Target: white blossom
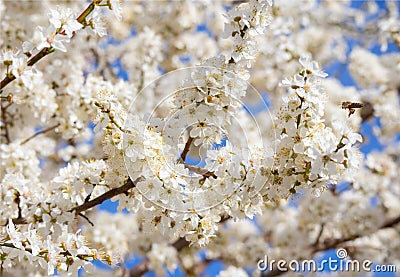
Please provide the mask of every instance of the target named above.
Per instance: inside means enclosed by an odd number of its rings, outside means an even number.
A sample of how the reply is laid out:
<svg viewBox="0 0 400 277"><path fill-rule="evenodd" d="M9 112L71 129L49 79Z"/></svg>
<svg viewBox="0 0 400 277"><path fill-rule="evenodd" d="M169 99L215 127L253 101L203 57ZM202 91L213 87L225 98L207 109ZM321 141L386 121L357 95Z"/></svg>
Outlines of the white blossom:
<svg viewBox="0 0 400 277"><path fill-rule="evenodd" d="M399 157L400 106L398 95L400 84L399 28L398 5L392 1L379 5L370 1L360 9L348 1L153 1L131 1L107 0L59 3L52 1L0 1L1 88L0 145L0 255L2 273L15 276L76 275L83 269L85 276L120 276L153 271L160 277L181 270L183 275L201 275L204 268L217 260L224 264L218 276L259 276L258 261L265 258L301 261L315 259L340 247L349 252L349 259L370 260L377 264L399 264L400 242L398 222L400 214ZM130 269L128 261L133 255L142 261ZM111 266L106 272L93 261L100 261ZM351 277L356 273L332 273ZM291 277L299 272L286 272ZM347 68L352 78L346 78Z"/></svg>
<svg viewBox="0 0 400 277"><path fill-rule="evenodd" d="M57 6L56 10L52 9L50 9L49 16L49 20L52 25L56 29L62 28L65 31L66 35L70 38L72 37L74 32L77 31L82 28L82 24L81 24L76 20L75 15L72 9L65 9L61 8L63 7Z"/></svg>

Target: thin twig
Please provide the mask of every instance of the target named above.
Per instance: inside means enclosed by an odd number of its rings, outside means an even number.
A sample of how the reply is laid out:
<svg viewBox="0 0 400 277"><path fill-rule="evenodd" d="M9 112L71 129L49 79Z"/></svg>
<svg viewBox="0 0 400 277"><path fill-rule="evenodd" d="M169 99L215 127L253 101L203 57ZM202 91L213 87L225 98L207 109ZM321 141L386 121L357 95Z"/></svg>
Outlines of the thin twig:
<svg viewBox="0 0 400 277"><path fill-rule="evenodd" d="M94 224L88 217L81 213L77 214L87 220L90 225L94 227Z"/></svg>
<svg viewBox="0 0 400 277"><path fill-rule="evenodd" d="M317 246L319 244L320 240L321 237L323 233L324 227L325 226L323 222L320 227L320 229L316 239L313 245L313 246Z"/></svg>
<svg viewBox="0 0 400 277"><path fill-rule="evenodd" d="M42 49L34 56L28 60L27 64L28 66L32 66L44 57L48 55L53 52L54 52L54 48L50 46L51 47L46 47ZM82 24L86 19L87 16L94 10L95 6L95 1L97 4L98 0L93 0L85 10L78 16L77 21ZM0 93L4 90L2 89L17 78L12 74L8 74L0 83ZM62 33L66 31L60 31L59 34L64 34Z"/></svg>
<svg viewBox="0 0 400 277"><path fill-rule="evenodd" d="M191 145L194 140L194 138L192 138L189 134L189 136L188 140L187 140L183 150L178 161L178 163L180 163L184 164L185 168L189 169L191 171L201 175L205 178L211 177L216 178L218 178L217 177L214 172L209 171L203 168L198 167L193 165L187 164L186 165L185 161Z"/></svg>
<svg viewBox="0 0 400 277"><path fill-rule="evenodd" d="M33 253L32 248L28 247L25 247L22 249L18 247L17 247L12 243L0 243L0 247L6 247L15 249L28 252L31 253ZM91 254L77 254L76 257L83 260L86 260L87 257L91 257ZM47 250L45 250L40 252L38 256L39 257L43 258L45 259L47 257L46 252L47 254ZM70 252L67 250L62 252L58 253L66 257L69 256L72 256Z"/></svg>
<svg viewBox="0 0 400 277"><path fill-rule="evenodd" d="M59 123L55 125L45 129L41 130L29 137L24 140L19 144L22 145L26 143L37 136L48 132L51 131L60 126L60 123Z"/></svg>

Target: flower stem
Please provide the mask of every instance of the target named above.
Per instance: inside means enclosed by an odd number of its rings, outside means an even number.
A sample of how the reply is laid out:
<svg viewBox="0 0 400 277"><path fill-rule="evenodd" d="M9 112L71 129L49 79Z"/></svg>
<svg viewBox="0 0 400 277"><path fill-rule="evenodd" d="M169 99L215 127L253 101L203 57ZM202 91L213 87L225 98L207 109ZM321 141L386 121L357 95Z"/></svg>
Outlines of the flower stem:
<svg viewBox="0 0 400 277"><path fill-rule="evenodd" d="M32 66L44 57L55 51L55 49L51 47L46 47L42 49L37 53L37 54L28 60L27 64L28 66ZM85 10L78 16L77 21L82 24L85 20L88 15L93 11L96 5L99 1L97 0L93 0ZM12 74L8 74L0 83L0 95L3 91L3 88L16 79L16 77Z"/></svg>

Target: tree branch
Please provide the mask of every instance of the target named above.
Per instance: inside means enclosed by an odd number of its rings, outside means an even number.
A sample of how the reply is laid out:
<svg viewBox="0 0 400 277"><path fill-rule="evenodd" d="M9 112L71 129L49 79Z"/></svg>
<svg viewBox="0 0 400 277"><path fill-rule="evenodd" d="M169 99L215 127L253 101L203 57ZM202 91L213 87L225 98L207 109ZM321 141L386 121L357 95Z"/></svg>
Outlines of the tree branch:
<svg viewBox="0 0 400 277"><path fill-rule="evenodd" d="M93 228L94 224L88 217L81 213L77 214L82 217L83 217Z"/></svg>
<svg viewBox="0 0 400 277"><path fill-rule="evenodd" d="M217 178L217 177L214 172L209 171L206 169L191 165L184 163L185 168L189 169L191 171L201 175L206 178L210 177Z"/></svg>
<svg viewBox="0 0 400 277"><path fill-rule="evenodd" d="M192 138L189 134L189 137L185 145L180 157L180 161L183 163L185 162L186 158L187 155L190 149L190 147L194 139L195 138Z"/></svg>
<svg viewBox="0 0 400 277"><path fill-rule="evenodd" d="M12 243L0 243L0 248L3 247L11 248L19 250L28 252L32 254L33 253L32 248L28 247L24 247L24 249L19 248L17 247ZM87 257L92 257L92 255L90 254L77 254L76 257L82 260L86 260ZM45 259L46 259L48 251L49 250L42 250L37 256L42 258ZM63 256L65 257L72 256L70 252L67 249L66 251L60 252L58 254Z"/></svg>
<svg viewBox="0 0 400 277"><path fill-rule="evenodd" d="M102 203L106 200L110 199L115 196L126 192L136 186L137 183L145 179L143 178L145 177L139 177L134 181L133 181L129 178L123 186L112 189L99 196L98 197L71 209L70 212L74 212L78 215L81 213Z"/></svg>
<svg viewBox="0 0 400 277"><path fill-rule="evenodd" d="M53 130L59 126L60 126L60 123L57 124L51 127L41 130L29 137L24 140L19 144L22 145L26 143L37 136L43 134L52 130Z"/></svg>
<svg viewBox="0 0 400 277"><path fill-rule="evenodd" d="M324 251L334 248L336 248L340 245L347 242L354 240L361 237L371 235L371 234L364 235L358 234L355 235L338 239L329 239L317 245L313 244L314 245L310 245L311 251L313 253ZM400 223L400 215L398 215L398 216L392 219L388 220L382 225L376 230L379 230L393 227L396 225ZM278 268L274 268L272 271L264 272L263 272L262 276L265 277L271 277L278 276L287 272L288 271L281 271L276 269Z"/></svg>
<svg viewBox="0 0 400 277"><path fill-rule="evenodd" d="M120 194L126 193L131 189L136 186L137 183L145 179L143 178L145 177L139 177L134 181L133 181L129 178L125 183L125 184L119 187L110 190L101 195L96 198L86 202L69 210L69 212L75 212L77 216L78 215L81 216L86 219L89 223L93 225L93 223L85 216L81 213L98 205L111 198ZM20 224L25 224L30 223L24 218L19 218L21 217L17 218L12 219L12 220L15 225Z"/></svg>
<svg viewBox="0 0 400 277"><path fill-rule="evenodd" d="M184 165L187 169L201 175L205 178L211 177L216 178L218 176L213 173L215 172L209 171L206 169L189 164L185 163L186 157L190 149L190 145L191 145L194 139L189 134L189 136L188 140L187 140L180 157L179 158L178 163L180 163Z"/></svg>
<svg viewBox="0 0 400 277"><path fill-rule="evenodd" d="M330 239L326 240L320 244L313 247L312 246L312 251L313 253L321 251L329 250L330 249L335 248L341 244L354 240L361 237L371 235L371 234L366 235L356 234L355 235L347 237L336 239ZM400 223L400 215L396 217L387 221L376 230L379 230L393 227L396 225Z"/></svg>
<svg viewBox="0 0 400 277"><path fill-rule="evenodd" d="M185 163L185 161L191 145L194 140L194 138L192 138L189 134L189 137L186 143L179 159L178 162L184 164L185 168L189 169L191 171L201 175L205 178L211 177L216 178L218 177L212 172L202 168L192 165Z"/></svg>
<svg viewBox="0 0 400 277"><path fill-rule="evenodd" d="M398 215L398 216L392 219L385 222L381 227L381 229L394 227L396 225L400 223L400 215Z"/></svg>
<svg viewBox="0 0 400 277"><path fill-rule="evenodd" d="M32 66L44 57L55 51L52 47L46 47L42 49L37 53L37 54L28 60L27 64L28 66ZM77 21L82 24L85 20L88 15L94 10L96 4L94 4L99 2L99 0L93 0L85 10L78 16ZM0 83L0 93L2 92L4 87L5 87L14 80L17 78L12 74L8 74ZM63 34L64 31L60 31L59 34Z"/></svg>
<svg viewBox="0 0 400 277"><path fill-rule="evenodd" d="M313 245L314 246L316 246L320 243L320 239L322 235L324 228L324 227L325 226L323 222L320 227L320 229L315 241Z"/></svg>

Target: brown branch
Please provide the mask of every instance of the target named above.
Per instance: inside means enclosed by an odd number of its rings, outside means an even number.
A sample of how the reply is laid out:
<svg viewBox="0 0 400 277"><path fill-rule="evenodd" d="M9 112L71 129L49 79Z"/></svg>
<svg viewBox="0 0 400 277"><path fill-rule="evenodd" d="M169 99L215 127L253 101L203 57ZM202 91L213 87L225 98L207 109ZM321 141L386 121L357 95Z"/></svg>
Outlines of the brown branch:
<svg viewBox="0 0 400 277"><path fill-rule="evenodd" d="M334 248L336 248L342 244L356 239L365 236L371 235L372 234L363 235L359 234L355 234L355 235L343 238L337 239L328 239L321 243L317 245L314 244L310 246L312 254L321 251L325 251ZM398 215L398 216L392 219L388 220L377 229L379 230L393 227L396 225L400 223L400 215ZM263 272L262 276L265 277L271 277L278 276L287 272L288 271L281 271L276 268L275 267L272 271L264 272Z"/></svg>
<svg viewBox="0 0 400 277"><path fill-rule="evenodd" d="M85 211L98 205L111 198L120 194L126 193L131 189L136 186L136 184L144 179L143 177L139 177L134 181L133 181L129 178L124 185L121 186L110 190L101 195L94 199L82 204L82 205L75 207L68 211L74 212L78 215L84 211Z"/></svg>
<svg viewBox="0 0 400 277"><path fill-rule="evenodd" d="M93 228L94 224L88 217L81 213L77 214L82 217L83 217Z"/></svg>
<svg viewBox="0 0 400 277"><path fill-rule="evenodd" d="M2 89L12 81L16 78L15 77L14 75L11 75L11 77L7 76L0 82L0 93L4 92L3 91Z"/></svg>
<svg viewBox="0 0 400 277"><path fill-rule="evenodd" d="M28 66L32 66L46 56L53 52L54 52L54 48L50 47L46 47L42 49L37 53L37 54L28 60L27 64ZM94 10L96 4L97 4L102 1L100 0L93 0L83 12L78 16L77 21L82 24L85 21L87 16ZM2 92L4 87L5 87L14 80L17 78L12 74L8 74L0 83L0 93ZM60 31L57 33L61 34L64 34L64 31Z"/></svg>
<svg viewBox="0 0 400 277"><path fill-rule="evenodd" d="M32 253L32 249L28 247L26 247L23 249L21 249L13 245L15 244L11 243L2 243L1 242L0 247L4 247L16 249L25 251L31 253Z"/></svg>
<svg viewBox="0 0 400 277"><path fill-rule="evenodd" d="M78 16L77 21L82 24L83 24L86 19L86 18L94 9L96 4L100 3L103 0L93 0L85 10Z"/></svg>
<svg viewBox="0 0 400 277"><path fill-rule="evenodd" d="M201 175L205 178L211 177L216 178L218 177L212 172L207 170L193 165L187 164L186 165L185 161L191 145L194 140L194 138L192 138L189 134L189 137L185 145L180 157L178 161L178 163L183 163L185 167L191 171Z"/></svg>
<svg viewBox="0 0 400 277"><path fill-rule="evenodd" d="M356 234L354 235L337 239L328 239L326 240L320 244L313 247L311 247L312 253L317 253L315 252L323 251L338 247L338 246L342 244L356 239L368 235ZM390 228L400 223L400 215L396 217L387 221L376 230L386 229L384 228ZM372 234L367 234L370 235Z"/></svg>
<svg viewBox="0 0 400 277"><path fill-rule="evenodd" d="M320 238L321 238L324 228L324 227L325 226L323 222L320 227L320 229L316 239L313 245L313 246L317 246L320 242Z"/></svg>
<svg viewBox="0 0 400 277"><path fill-rule="evenodd" d="M185 163L186 157L190 149L190 147L194 139L195 138L192 138L189 134L189 137L185 145L180 157L180 161L183 163L184 161Z"/></svg>
<svg viewBox="0 0 400 277"><path fill-rule="evenodd" d="M41 130L29 137L24 140L19 144L22 145L26 143L37 136L48 132L51 131L60 126L60 123L57 124L51 127Z"/></svg>
<svg viewBox="0 0 400 277"><path fill-rule="evenodd" d="M32 254L33 253L32 248L28 247L24 247L24 249L19 248L17 247L12 243L0 243L0 248L3 247L11 248L16 249L22 251L28 252ZM86 260L86 258L91 257L93 256L90 254L79 254L75 256L82 260ZM47 255L48 250L41 250L41 252L36 256L46 259L47 257L46 253ZM64 257L71 256L73 255L67 250L65 251L58 253Z"/></svg>
<svg viewBox="0 0 400 277"><path fill-rule="evenodd" d="M25 218L14 218L16 219L12 219L12 222L16 225L26 224L28 223ZM8 222L4 225L4 226L8 224Z"/></svg>
<svg viewBox="0 0 400 277"><path fill-rule="evenodd" d="M392 219L385 222L381 227L381 229L388 228L390 228L400 223L400 215Z"/></svg>
<svg viewBox="0 0 400 277"><path fill-rule="evenodd" d="M89 223L93 225L93 223L85 216L81 213L98 205L111 198L120 194L126 193L131 189L136 186L137 183L145 179L143 178L145 177L139 177L134 181L133 181L129 178L125 183L125 184L119 187L110 190L101 195L96 198L86 202L69 210L69 212L75 212L76 216L81 216L86 219ZM21 217L12 219L13 223L17 225L18 224L26 224L29 222L24 218L19 218Z"/></svg>
<svg viewBox="0 0 400 277"><path fill-rule="evenodd" d="M206 169L191 165L185 163L184 166L191 171L201 175L206 178L210 177L217 178L217 177L214 172L209 171Z"/></svg>

